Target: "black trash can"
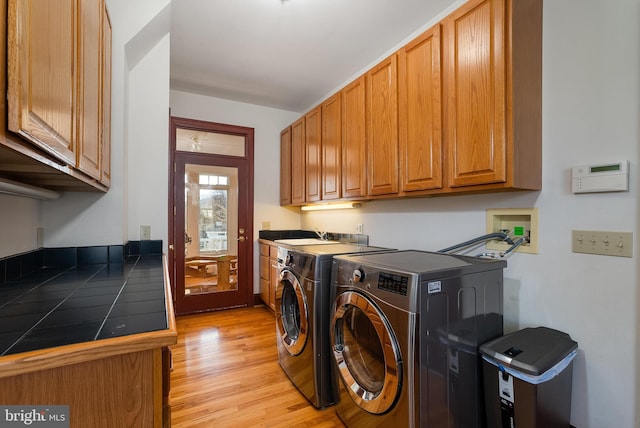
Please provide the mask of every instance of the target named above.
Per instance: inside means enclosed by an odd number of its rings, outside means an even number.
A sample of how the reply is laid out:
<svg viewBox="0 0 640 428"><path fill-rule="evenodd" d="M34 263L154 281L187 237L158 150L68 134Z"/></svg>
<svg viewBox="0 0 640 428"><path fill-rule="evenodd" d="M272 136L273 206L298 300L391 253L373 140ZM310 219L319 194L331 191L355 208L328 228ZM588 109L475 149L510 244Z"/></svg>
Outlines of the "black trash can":
<svg viewBox="0 0 640 428"><path fill-rule="evenodd" d="M493 340L480 346L480 351L483 356L484 385L487 427L517 428L568 428L570 423L573 360L577 352L578 345L568 334L544 327L524 329Z"/></svg>

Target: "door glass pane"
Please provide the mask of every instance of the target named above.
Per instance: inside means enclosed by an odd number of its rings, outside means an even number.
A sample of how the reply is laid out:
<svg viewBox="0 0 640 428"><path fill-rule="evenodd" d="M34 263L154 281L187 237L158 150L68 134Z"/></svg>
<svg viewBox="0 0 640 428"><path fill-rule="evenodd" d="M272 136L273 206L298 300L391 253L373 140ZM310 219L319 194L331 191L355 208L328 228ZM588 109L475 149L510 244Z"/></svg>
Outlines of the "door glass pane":
<svg viewBox="0 0 640 428"><path fill-rule="evenodd" d="M184 233L185 243L185 295L231 291L237 290L237 281L238 263L237 259L238 231L238 168L187 164L185 168L185 229Z"/></svg>
<svg viewBox="0 0 640 428"><path fill-rule="evenodd" d="M182 129L178 128L176 131L176 149L180 151L223 155L241 157L245 157L245 138L244 136Z"/></svg>

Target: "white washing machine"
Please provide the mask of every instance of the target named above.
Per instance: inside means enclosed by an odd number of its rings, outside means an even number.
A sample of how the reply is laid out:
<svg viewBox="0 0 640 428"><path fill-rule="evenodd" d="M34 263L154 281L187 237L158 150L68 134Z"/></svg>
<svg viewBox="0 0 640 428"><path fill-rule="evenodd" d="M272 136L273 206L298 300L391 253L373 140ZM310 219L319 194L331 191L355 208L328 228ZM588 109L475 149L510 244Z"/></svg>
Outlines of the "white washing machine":
<svg viewBox="0 0 640 428"><path fill-rule="evenodd" d="M484 427L481 373L481 359L476 349L480 344L502 334L502 294L503 272L506 262L420 251L409 250L374 254L335 256L332 269L333 303L330 331L332 355L338 379L339 395L336 412L348 428L392 427Z"/></svg>
<svg viewBox="0 0 640 428"><path fill-rule="evenodd" d="M337 397L337 390L331 364L329 341L329 323L331 307L331 291L330 278L332 257L337 254L359 253L374 251L386 251L390 249L352 244L337 243L333 244L280 247L278 252L279 280L275 291L276 329L279 363L292 382L314 407L322 408L335 404Z"/></svg>

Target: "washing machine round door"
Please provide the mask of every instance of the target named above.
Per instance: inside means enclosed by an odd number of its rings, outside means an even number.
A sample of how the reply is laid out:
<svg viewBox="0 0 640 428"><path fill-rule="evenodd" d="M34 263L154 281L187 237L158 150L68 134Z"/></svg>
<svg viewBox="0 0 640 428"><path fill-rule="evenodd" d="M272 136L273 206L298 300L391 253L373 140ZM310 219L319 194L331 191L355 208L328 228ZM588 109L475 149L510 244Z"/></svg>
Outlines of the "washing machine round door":
<svg viewBox="0 0 640 428"><path fill-rule="evenodd" d="M276 290L276 324L279 332L280 340L289 353L293 356L300 354L303 350L306 344L308 337L308 308L305 294L297 277L290 271L285 269L280 274Z"/></svg>
<svg viewBox="0 0 640 428"><path fill-rule="evenodd" d="M373 414L382 414L392 409L398 398L402 387L402 360L398 343L390 323L372 300L357 292L348 291L338 295L335 304L334 316L332 320L331 338L333 352L341 379L350 396L359 407Z"/></svg>

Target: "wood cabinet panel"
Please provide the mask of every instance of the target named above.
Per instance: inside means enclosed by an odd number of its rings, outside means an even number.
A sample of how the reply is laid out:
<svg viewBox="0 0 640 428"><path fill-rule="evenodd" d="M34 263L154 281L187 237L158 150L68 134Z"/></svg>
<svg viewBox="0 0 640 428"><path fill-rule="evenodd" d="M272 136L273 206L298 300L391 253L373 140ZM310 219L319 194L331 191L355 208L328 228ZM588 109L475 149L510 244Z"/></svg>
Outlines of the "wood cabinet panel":
<svg viewBox="0 0 640 428"><path fill-rule="evenodd" d="M339 199L341 196L341 156L342 141L341 118L341 99L339 94L335 94L322 104L322 200L328 200Z"/></svg>
<svg viewBox="0 0 640 428"><path fill-rule="evenodd" d="M366 133L368 160L368 194L373 196L378 195L386 195L398 193L398 102L397 79L397 55L393 54L369 71L366 75L366 95L367 103L366 114L367 128Z"/></svg>
<svg viewBox="0 0 640 428"><path fill-rule="evenodd" d="M341 125L342 133L342 197L347 198L355 198L367 196L367 166L366 143L366 92L365 77L363 76L348 85L340 92L342 112L342 121Z"/></svg>
<svg viewBox="0 0 640 428"><path fill-rule="evenodd" d="M305 190L306 179L305 156L306 158L305 143L305 118L303 117L292 124L291 129L291 204L301 204L305 202L306 188Z"/></svg>
<svg viewBox="0 0 640 428"><path fill-rule="evenodd" d="M321 106L318 106L305 115L305 145L306 191L305 202L315 202L321 200L321 182L322 164L321 160L322 152L322 121Z"/></svg>
<svg viewBox="0 0 640 428"><path fill-rule="evenodd" d="M401 190L407 192L442 188L442 137L441 96L440 25L438 24L415 39L398 52L399 132Z"/></svg>
<svg viewBox="0 0 640 428"><path fill-rule="evenodd" d="M506 68L505 45L505 0L472 0L461 7L443 21L444 55L444 73L446 77L446 140L448 148L448 185L452 187L501 182L506 182L506 142L507 138L506 119Z"/></svg>
<svg viewBox="0 0 640 428"><path fill-rule="evenodd" d="M291 204L291 180L292 176L291 161L292 138L291 133L291 127L288 127L282 131L280 137L280 205L286 205Z"/></svg>
<svg viewBox="0 0 640 428"><path fill-rule="evenodd" d="M103 74L102 81L102 117L101 124L101 147L102 151L101 156L101 181L104 185L109 186L111 182L111 102L112 80L112 28L108 12L105 7L102 20L102 40L103 44L102 67Z"/></svg>
<svg viewBox="0 0 640 428"><path fill-rule="evenodd" d="M102 66L101 49L95 48L102 46L102 33L103 29L102 16L104 6L101 1L91 0L81 0L78 45L78 67L80 76L78 88L78 136L77 165L78 169L100 181L102 173L101 160L102 156L101 135L101 115L103 110L101 94L102 90L102 81L104 70Z"/></svg>
<svg viewBox="0 0 640 428"><path fill-rule="evenodd" d="M39 147L69 165L76 165L76 144L75 115L76 83L78 78L76 67L76 28L78 8L76 0L9 0L8 5L8 100L9 108L8 129L23 135Z"/></svg>
<svg viewBox="0 0 640 428"><path fill-rule="evenodd" d="M275 311L275 291L278 280L277 251L277 247L275 246L264 244L259 244L260 260L259 259L260 293L260 297L263 302L273 310Z"/></svg>

